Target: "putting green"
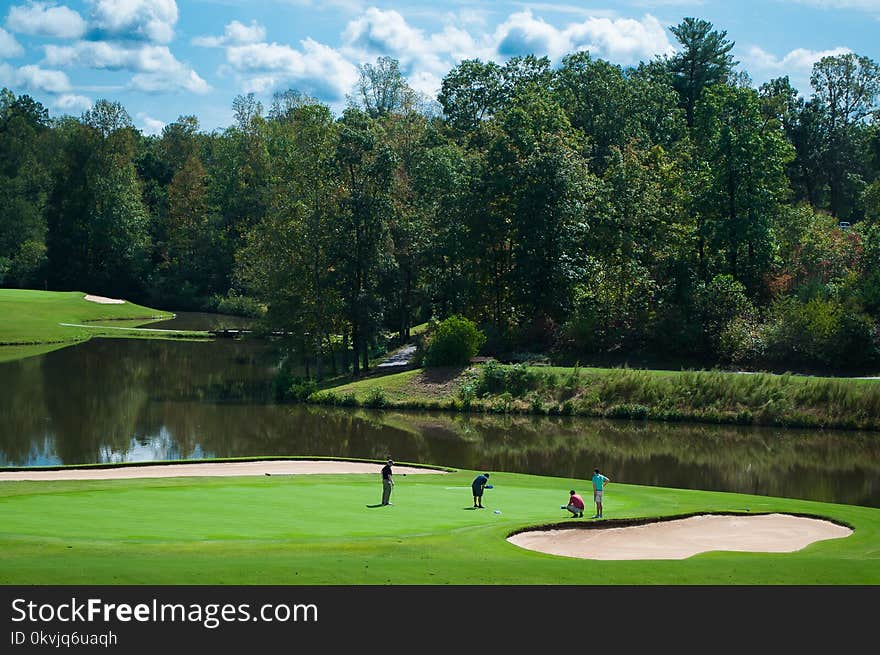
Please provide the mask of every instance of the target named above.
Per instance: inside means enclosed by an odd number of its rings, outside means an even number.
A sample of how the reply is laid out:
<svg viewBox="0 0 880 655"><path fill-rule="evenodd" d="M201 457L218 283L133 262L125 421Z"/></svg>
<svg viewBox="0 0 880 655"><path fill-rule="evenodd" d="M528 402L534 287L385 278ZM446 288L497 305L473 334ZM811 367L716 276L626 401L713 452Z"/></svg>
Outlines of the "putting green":
<svg viewBox="0 0 880 655"><path fill-rule="evenodd" d="M723 493L671 489L611 483L606 494L605 510L608 519L729 511L778 512L823 516L854 528L850 537L819 542L793 553L748 553L710 552L682 560L595 561L566 558L524 550L504 540L510 533L527 526L566 521L565 512L558 509L571 488L589 490L589 481L492 472L493 489L485 493L486 510L473 510L469 485L476 471L398 477L390 507L377 507L382 489L377 474L308 475L0 483L0 584L720 584L880 584L880 509Z"/></svg>

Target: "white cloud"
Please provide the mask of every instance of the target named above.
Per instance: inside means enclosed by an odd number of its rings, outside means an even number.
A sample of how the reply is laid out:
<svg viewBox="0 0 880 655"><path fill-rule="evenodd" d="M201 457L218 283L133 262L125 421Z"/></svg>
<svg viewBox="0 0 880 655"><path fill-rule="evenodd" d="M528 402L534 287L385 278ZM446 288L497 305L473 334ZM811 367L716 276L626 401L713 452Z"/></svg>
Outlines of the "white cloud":
<svg viewBox="0 0 880 655"><path fill-rule="evenodd" d="M250 25L246 25L236 20L235 20L225 26L224 36L207 36L197 37L192 40L193 45L204 47L219 47L224 45L257 43L265 40L266 34L266 28L253 20Z"/></svg>
<svg viewBox="0 0 880 655"><path fill-rule="evenodd" d="M863 10L871 12L880 12L880 0L792 0L796 3L809 5L825 9L854 9Z"/></svg>
<svg viewBox="0 0 880 655"><path fill-rule="evenodd" d="M536 16L529 10L513 13L491 33L483 29L474 30L466 14L449 14L443 29L432 33L411 26L398 11L370 8L348 24L343 34L341 52L352 62L370 61L381 55L391 56L399 60L402 69L413 87L429 95L436 93L445 74L463 59L496 60L526 54L545 55L556 61L566 54L587 49L595 55L622 64L634 64L659 54L671 54L674 50L663 25L653 16L647 14L640 20L608 17L590 16L584 20L558 27ZM552 5L556 11L570 6Z"/></svg>
<svg viewBox="0 0 880 655"><path fill-rule="evenodd" d="M15 6L10 9L7 18L6 25L12 30L24 34L69 39L80 38L86 31L86 23L79 13L65 6L58 6L45 2L31 2L26 5Z"/></svg>
<svg viewBox="0 0 880 655"><path fill-rule="evenodd" d="M788 72L810 72L814 63L827 56L836 56L852 52L848 47L838 47L830 50L816 51L803 48L794 49L780 58L756 46L750 49L748 55L752 65L766 71Z"/></svg>
<svg viewBox="0 0 880 655"><path fill-rule="evenodd" d="M52 106L61 110L67 113L72 113L76 112L81 113L91 109L93 103L91 99L85 96L73 94L62 94L55 99Z"/></svg>
<svg viewBox="0 0 880 655"><path fill-rule="evenodd" d="M48 65L80 67L111 70L126 70L136 73L131 82L131 87L137 90L154 93L181 89L200 94L210 92L210 86L192 69L175 58L167 46L143 44L137 45L122 44L104 41L81 41L69 46L45 45L45 61Z"/></svg>
<svg viewBox="0 0 880 655"><path fill-rule="evenodd" d="M757 84L775 77L788 75L792 84L804 95L810 87L810 77L814 63L827 56L836 56L852 52L849 48L843 46L832 49L819 51L815 51L803 48L797 48L780 57L768 52L757 46L749 48L746 55L742 57L744 66L753 76Z"/></svg>
<svg viewBox="0 0 880 655"><path fill-rule="evenodd" d="M265 92L281 84L293 84L305 92L323 100L336 101L343 99L357 80L357 71L355 66L334 49L308 38L300 42L303 49L298 50L290 46L276 43L258 43L227 47L226 56L229 67L242 77L245 91Z"/></svg>
<svg viewBox="0 0 880 655"><path fill-rule="evenodd" d="M66 74L62 71L44 69L36 65L27 65L19 68L15 73L14 78L17 84L28 88L34 91L40 91L52 93L64 93L71 90L71 84Z"/></svg>
<svg viewBox="0 0 880 655"><path fill-rule="evenodd" d="M151 117L145 113L140 112L136 115L140 124L140 128L143 133L149 135L160 135L166 124L160 120Z"/></svg>
<svg viewBox="0 0 880 655"><path fill-rule="evenodd" d="M0 28L0 59L5 58L15 57L24 53L22 46L18 43L14 37L2 28Z"/></svg>
<svg viewBox="0 0 880 655"><path fill-rule="evenodd" d="M487 60L496 57L496 49L491 35L480 29L481 36L477 38L460 25L474 25L471 14L449 14L442 30L429 34L420 29L410 26L398 11L370 8L359 17L349 22L342 36L343 44L341 50L350 61L361 63L375 60L379 56L390 56L398 60L402 71L413 88L428 95L437 94L443 76L462 60L476 58Z"/></svg>
<svg viewBox="0 0 880 655"><path fill-rule="evenodd" d="M140 73L133 76L130 85L133 89L149 93L160 93L178 90L183 90L202 95L211 92L211 86L193 70L181 65L177 68L157 73Z"/></svg>
<svg viewBox="0 0 880 655"><path fill-rule="evenodd" d="M701 6L705 4L705 0L635 0L631 3L636 6L649 8L658 7L696 6Z"/></svg>
<svg viewBox="0 0 880 655"><path fill-rule="evenodd" d="M91 17L91 25L101 34L115 37L150 41L158 43L168 43L173 39L174 27L178 19L178 9L175 0L89 0L92 6Z"/></svg>
<svg viewBox="0 0 880 655"><path fill-rule="evenodd" d="M591 17L581 22L570 24L560 29L539 18L535 18L529 10L513 14L495 30L498 53L506 57L530 54L545 55L554 60L572 52L588 50L594 55L624 65L635 64L642 60L650 59L659 54L671 54L674 49L662 24L654 17L649 14L640 19Z"/></svg>

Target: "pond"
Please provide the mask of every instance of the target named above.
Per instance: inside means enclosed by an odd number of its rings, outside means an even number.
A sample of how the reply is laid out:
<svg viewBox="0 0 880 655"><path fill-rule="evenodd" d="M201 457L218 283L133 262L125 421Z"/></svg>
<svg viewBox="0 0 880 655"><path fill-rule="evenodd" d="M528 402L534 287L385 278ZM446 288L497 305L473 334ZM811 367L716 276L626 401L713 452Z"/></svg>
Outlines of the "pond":
<svg viewBox="0 0 880 655"><path fill-rule="evenodd" d="M383 458L467 468L587 479L597 465L616 482L750 493L880 507L880 434L860 432L804 430L554 417L475 415L435 412L406 412L275 404L271 390L278 357L270 345L255 339L190 342L120 339L94 339L86 343L0 365L0 466L18 466L251 456L296 455Z"/></svg>

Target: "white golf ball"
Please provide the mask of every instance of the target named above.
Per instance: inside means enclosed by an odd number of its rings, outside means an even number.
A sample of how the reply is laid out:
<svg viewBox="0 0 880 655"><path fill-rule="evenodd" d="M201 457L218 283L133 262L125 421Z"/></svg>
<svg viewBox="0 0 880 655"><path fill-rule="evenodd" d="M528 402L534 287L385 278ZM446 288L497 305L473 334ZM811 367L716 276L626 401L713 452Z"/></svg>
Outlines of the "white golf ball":
<svg viewBox="0 0 880 655"><path fill-rule="evenodd" d="M495 511L494 509L494 513L497 514L501 514L501 511L496 509Z"/></svg>

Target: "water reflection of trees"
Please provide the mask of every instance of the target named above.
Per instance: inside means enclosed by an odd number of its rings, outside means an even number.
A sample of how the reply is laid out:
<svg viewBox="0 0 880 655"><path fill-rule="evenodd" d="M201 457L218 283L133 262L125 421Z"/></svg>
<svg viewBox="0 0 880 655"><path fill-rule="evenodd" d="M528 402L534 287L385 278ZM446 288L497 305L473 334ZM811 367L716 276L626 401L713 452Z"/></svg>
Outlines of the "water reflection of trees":
<svg viewBox="0 0 880 655"><path fill-rule="evenodd" d="M616 421L565 417L378 411L360 409L266 404L262 395L271 385L274 356L252 342L222 341L210 344L149 341L93 340L83 345L0 366L0 462L12 464L71 463L150 458L185 458L278 455L308 455L377 458L391 456L398 460L579 478L588 478L595 465L607 469L614 479L641 484L748 492L880 506L880 436L872 433Z"/></svg>

